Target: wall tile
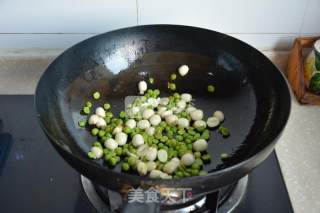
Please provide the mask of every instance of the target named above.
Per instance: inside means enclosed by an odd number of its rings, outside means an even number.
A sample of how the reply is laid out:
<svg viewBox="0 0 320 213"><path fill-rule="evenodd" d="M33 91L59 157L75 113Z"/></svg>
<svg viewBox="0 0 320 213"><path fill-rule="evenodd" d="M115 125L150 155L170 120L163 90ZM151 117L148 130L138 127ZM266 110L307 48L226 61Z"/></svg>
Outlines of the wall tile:
<svg viewBox="0 0 320 213"><path fill-rule="evenodd" d="M316 33L320 34L320 1L318 0L310 0L306 12L303 24L301 31L301 33Z"/></svg>
<svg viewBox="0 0 320 213"><path fill-rule="evenodd" d="M90 37L96 35L94 34L0 34L0 48L61 48L65 49L77 43Z"/></svg>
<svg viewBox="0 0 320 213"><path fill-rule="evenodd" d="M286 50L291 48L294 40L294 38L298 36L297 34L228 34L249 44L250 45L261 50L271 50L269 49L278 50Z"/></svg>
<svg viewBox="0 0 320 213"><path fill-rule="evenodd" d="M46 0L2 0L0 3L0 33L100 33L119 28L136 25L136 0L126 0L121 2L116 0L56 0L52 1Z"/></svg>
<svg viewBox="0 0 320 213"><path fill-rule="evenodd" d="M139 4L139 24L153 24L160 23L189 25L207 28L227 33L298 33L302 22L304 9L306 8L307 0L258 0L226 0L222 1L212 0L193 1L179 0L172 1L168 0L156 1L158 0L138 0Z"/></svg>

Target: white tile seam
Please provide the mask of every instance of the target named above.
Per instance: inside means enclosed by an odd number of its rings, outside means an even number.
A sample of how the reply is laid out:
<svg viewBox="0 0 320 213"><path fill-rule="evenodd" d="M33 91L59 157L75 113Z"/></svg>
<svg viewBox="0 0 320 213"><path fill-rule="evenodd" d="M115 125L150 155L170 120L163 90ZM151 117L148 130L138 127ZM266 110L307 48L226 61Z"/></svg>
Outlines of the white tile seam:
<svg viewBox="0 0 320 213"><path fill-rule="evenodd" d="M139 25L139 1L137 0L135 0L136 4L136 21L137 23L135 24Z"/></svg>
<svg viewBox="0 0 320 213"><path fill-rule="evenodd" d="M301 32L304 25L305 21L306 14L308 10L310 2L310 0L307 0L306 6L305 6L303 14L302 21L299 28L299 38L303 32Z"/></svg>
<svg viewBox="0 0 320 213"><path fill-rule="evenodd" d="M21 33L23 32L16 33L12 32L8 33L1 33L0 31L0 35L95 35L103 33L104 32L100 32L80 33L69 33L53 32L47 33L49 32L43 33L38 33L40 32L32 33ZM317 33L306 33L302 32L296 33L276 33L270 32L260 33L262 32L256 33L245 33L227 32L221 32L225 34L229 34L248 35L293 35L308 34L312 35ZM320 30L318 33L319 34L320 34ZM144 25L139 25L142 26ZM111 31L113 31L112 29Z"/></svg>

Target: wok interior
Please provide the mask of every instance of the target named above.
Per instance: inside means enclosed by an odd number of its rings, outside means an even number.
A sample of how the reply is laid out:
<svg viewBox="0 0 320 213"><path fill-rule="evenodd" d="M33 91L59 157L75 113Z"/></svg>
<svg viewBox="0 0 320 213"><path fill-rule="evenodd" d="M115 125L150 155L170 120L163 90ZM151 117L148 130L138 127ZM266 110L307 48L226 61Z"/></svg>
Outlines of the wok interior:
<svg viewBox="0 0 320 213"><path fill-rule="evenodd" d="M169 94L167 87L168 78L181 64L186 64L190 67L190 71L186 77L178 77L176 84L178 93L187 92L193 94L195 106L203 110L206 118L216 110L222 110L225 114L226 119L223 125L231 129L231 136L225 139L215 131L211 133L208 152L212 155L212 163L205 168L210 172L233 165L252 156L269 144L280 131L287 118L286 110L289 106L280 104L280 99L288 99L287 89L277 69L264 57L238 41L222 34L199 35L195 32L186 33L174 30L167 32L152 30L142 32L115 32L93 38L74 46L58 58L48 69L46 75L42 77L37 90L37 101L42 105L38 110L41 121L48 134L55 138L57 143L64 149L71 153L89 161L86 154L94 141L89 132L78 127L77 122L83 117L79 113L86 101L91 99L92 92L98 90L103 94L102 99L95 103L95 107L102 104L106 101L112 104L112 111L116 116L124 107L124 99L128 96L138 95L137 84L141 79L155 78L155 83L149 88L159 88L162 96ZM234 153L229 160L224 162L220 161L221 152ZM208 84L212 84L216 86L216 91L213 95L205 91ZM103 160L94 162L103 165Z"/></svg>

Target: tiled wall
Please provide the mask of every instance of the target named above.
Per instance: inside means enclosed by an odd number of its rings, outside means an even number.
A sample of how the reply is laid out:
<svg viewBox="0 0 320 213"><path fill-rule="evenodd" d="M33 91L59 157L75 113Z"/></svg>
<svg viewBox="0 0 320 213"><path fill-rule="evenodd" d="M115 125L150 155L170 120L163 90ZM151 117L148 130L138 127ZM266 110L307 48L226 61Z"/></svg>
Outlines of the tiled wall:
<svg viewBox="0 0 320 213"><path fill-rule="evenodd" d="M203 27L227 33L261 49L285 49L289 48L294 38L301 35L320 35L320 0L225 0L221 1L213 0L121 0L5 0L0 0L0 48L65 48L93 35L114 29L141 24L179 24Z"/></svg>

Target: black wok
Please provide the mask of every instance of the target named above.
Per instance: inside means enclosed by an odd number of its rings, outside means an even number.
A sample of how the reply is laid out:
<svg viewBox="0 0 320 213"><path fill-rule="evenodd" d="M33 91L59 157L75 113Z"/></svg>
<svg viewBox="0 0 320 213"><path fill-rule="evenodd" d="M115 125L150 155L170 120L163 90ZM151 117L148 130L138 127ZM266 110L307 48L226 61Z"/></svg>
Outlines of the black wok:
<svg viewBox="0 0 320 213"><path fill-rule="evenodd" d="M36 108L41 126L51 142L64 159L78 171L97 183L101 184L111 189L118 190L130 186L159 186L192 188L194 194L201 194L209 192L234 182L248 173L265 159L272 151L277 140L287 121L290 111L290 96L285 79L276 67L261 53L245 43L224 34L204 29L185 26L163 25L150 25L121 29L96 36L83 41L67 50L53 61L42 76L36 90ZM154 180L144 177L120 172L118 167L112 169L104 166L102 160L92 161L87 158L87 153L94 139L89 133L78 127L77 123L80 118L79 112L86 101L91 99L92 92L98 90L103 92L101 103L108 100L113 106L113 112L117 113L124 108L124 97L137 94L137 83L142 79L153 77L155 81L154 88L159 88L167 93L166 84L169 75L176 70L182 63L190 66L190 73L177 81L177 92L190 92L194 96L196 105L204 110L207 117L217 109L224 110L226 117L225 126L230 128L231 136L225 140L217 132L212 133L209 149L213 162L205 168L209 171L209 176L167 180ZM206 85L210 83L216 86L216 91L213 95L206 92ZM219 159L221 151L232 154L229 159L223 162Z"/></svg>

